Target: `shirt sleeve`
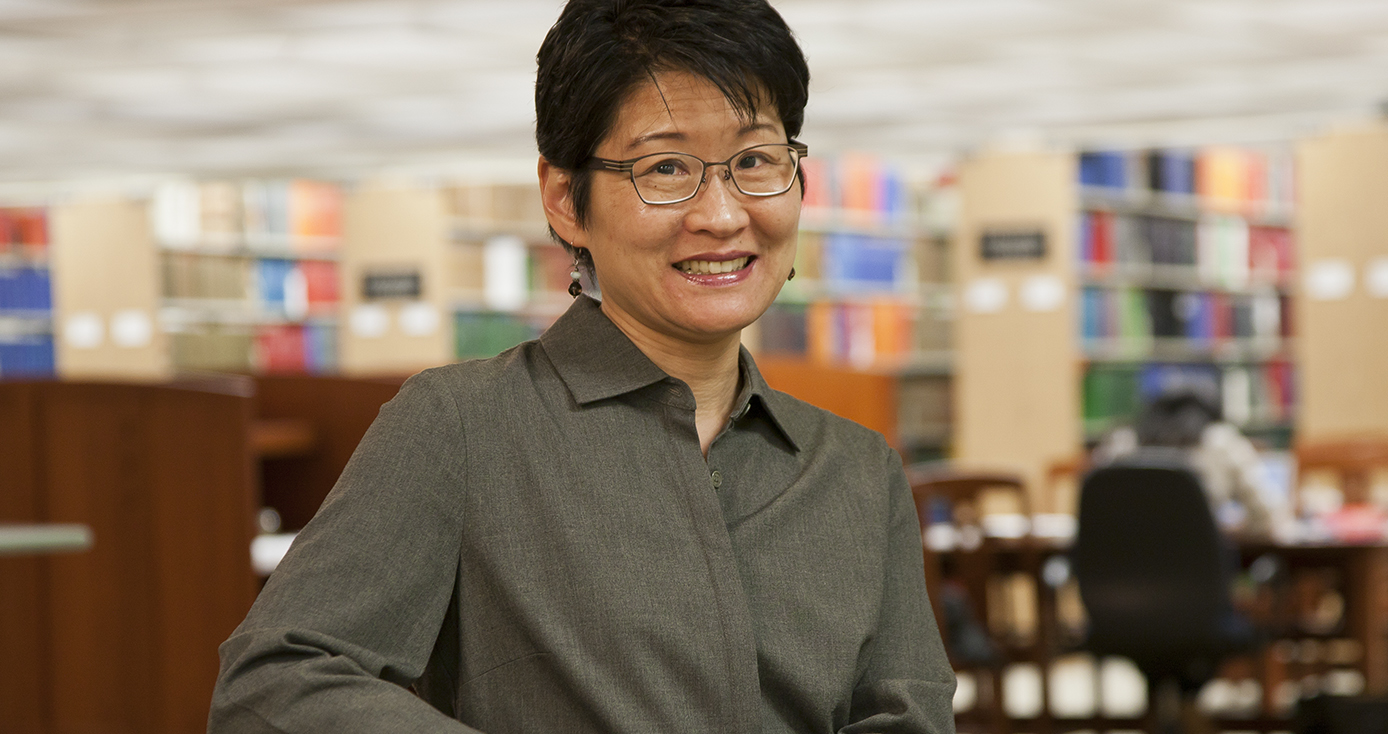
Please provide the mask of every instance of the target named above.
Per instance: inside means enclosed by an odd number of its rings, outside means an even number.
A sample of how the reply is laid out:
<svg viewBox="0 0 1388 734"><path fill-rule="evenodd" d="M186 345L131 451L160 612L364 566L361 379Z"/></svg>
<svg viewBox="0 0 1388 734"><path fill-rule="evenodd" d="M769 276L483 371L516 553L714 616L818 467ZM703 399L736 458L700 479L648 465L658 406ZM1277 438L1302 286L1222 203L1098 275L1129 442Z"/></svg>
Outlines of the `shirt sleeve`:
<svg viewBox="0 0 1388 734"><path fill-rule="evenodd" d="M461 456L465 449L458 411L451 394L427 372L408 380L397 396L383 407L316 516L299 535L240 626L220 648L221 669L211 705L208 733L371 732L473 732L411 693L406 687L423 674L456 584L459 550L458 493L462 491Z"/></svg>
<svg viewBox="0 0 1388 734"><path fill-rule="evenodd" d="M926 590L920 527L910 490L897 454L886 448L885 471L889 481L889 517L883 595L877 631L868 646L866 671L861 675L852 700L850 722L839 734L952 734L955 730L952 703L956 676L947 659Z"/></svg>
<svg viewBox="0 0 1388 734"><path fill-rule="evenodd" d="M1271 533L1273 521L1267 498L1270 494L1256 448L1236 427L1225 423L1213 424L1203 437L1203 448L1215 453L1228 466L1231 477L1230 496L1243 507L1246 514L1242 529L1245 534L1254 537L1265 537Z"/></svg>

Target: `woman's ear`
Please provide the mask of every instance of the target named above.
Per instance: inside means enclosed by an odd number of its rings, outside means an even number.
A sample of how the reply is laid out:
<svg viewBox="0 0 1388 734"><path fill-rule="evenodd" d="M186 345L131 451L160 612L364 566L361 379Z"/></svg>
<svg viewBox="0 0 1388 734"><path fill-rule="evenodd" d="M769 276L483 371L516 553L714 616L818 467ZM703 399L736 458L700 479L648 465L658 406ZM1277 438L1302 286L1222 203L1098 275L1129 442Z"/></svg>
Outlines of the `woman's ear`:
<svg viewBox="0 0 1388 734"><path fill-rule="evenodd" d="M586 247L586 234L577 221L572 194L572 177L570 172L552 164L542 156L538 163L538 174L544 212L550 226L559 237L574 247Z"/></svg>

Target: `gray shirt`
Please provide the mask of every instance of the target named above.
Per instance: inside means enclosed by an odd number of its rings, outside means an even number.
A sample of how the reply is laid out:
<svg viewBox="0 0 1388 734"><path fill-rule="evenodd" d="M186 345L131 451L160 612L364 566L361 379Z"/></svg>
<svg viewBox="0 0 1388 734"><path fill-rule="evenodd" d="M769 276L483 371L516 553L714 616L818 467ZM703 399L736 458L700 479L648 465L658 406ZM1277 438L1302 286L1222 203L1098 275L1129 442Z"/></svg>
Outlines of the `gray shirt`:
<svg viewBox="0 0 1388 734"><path fill-rule="evenodd" d="M952 732L953 677L926 597L919 526L899 460L880 435L767 387L747 352L741 353L742 386L731 422L701 455L691 390L650 362L585 296L540 338L491 359L432 369L415 376L384 406L317 515L300 535L239 628L221 647L222 667L209 719L209 732L602 732L607 733Z"/></svg>

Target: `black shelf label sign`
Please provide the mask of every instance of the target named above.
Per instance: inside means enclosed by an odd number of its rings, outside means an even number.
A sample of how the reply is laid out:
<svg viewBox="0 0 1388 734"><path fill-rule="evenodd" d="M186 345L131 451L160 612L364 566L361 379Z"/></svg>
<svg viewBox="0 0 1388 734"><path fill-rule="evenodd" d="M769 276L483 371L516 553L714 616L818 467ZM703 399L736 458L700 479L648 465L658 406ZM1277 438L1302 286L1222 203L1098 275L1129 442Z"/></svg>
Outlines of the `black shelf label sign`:
<svg viewBox="0 0 1388 734"><path fill-rule="evenodd" d="M1040 230L1011 230L1005 231L984 232L981 239L981 256L983 260L1040 260L1046 257L1046 242L1045 233Z"/></svg>
<svg viewBox="0 0 1388 734"><path fill-rule="evenodd" d="M369 272L364 275L362 293L364 300L399 299L418 299L422 292L422 279L418 270L390 270L392 271Z"/></svg>

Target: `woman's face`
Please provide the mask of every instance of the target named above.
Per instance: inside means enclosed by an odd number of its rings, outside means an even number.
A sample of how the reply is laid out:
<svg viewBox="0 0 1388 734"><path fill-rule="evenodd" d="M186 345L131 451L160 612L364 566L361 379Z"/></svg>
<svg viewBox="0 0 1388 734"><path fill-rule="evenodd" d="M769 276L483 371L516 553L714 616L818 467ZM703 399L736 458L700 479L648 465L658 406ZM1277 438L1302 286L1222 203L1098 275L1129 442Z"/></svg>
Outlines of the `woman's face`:
<svg viewBox="0 0 1388 734"><path fill-rule="evenodd" d="M705 183L693 199L675 204L647 205L640 199L627 173L594 171L587 229L576 233L573 244L590 249L601 287L604 309L617 325L694 343L708 343L735 333L757 319L773 301L792 268L802 194L798 182L784 195L754 198L739 193L721 166L708 170ZM699 76L675 72L658 74L659 87L649 82L636 89L619 109L613 128L596 150L597 157L622 160L659 152L685 152L706 161L722 161L752 145L787 142L786 131L774 110L760 110L755 121L742 120L717 88Z"/></svg>

